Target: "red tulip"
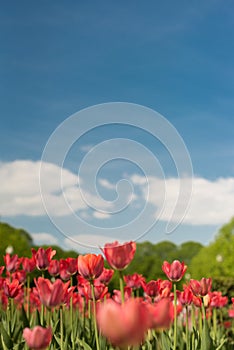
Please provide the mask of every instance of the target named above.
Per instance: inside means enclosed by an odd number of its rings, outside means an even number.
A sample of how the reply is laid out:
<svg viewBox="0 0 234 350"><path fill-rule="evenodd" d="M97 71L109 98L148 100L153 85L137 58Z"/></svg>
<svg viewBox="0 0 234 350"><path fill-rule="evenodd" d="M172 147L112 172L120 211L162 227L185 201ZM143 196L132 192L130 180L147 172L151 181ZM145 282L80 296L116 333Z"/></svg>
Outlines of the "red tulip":
<svg viewBox="0 0 234 350"><path fill-rule="evenodd" d="M0 274L1 276L5 268L5 266L0 266Z"/></svg>
<svg viewBox="0 0 234 350"><path fill-rule="evenodd" d="M34 279L37 288L40 299L42 304L49 308L52 307L60 305L64 300L64 295L67 288L68 288L69 282L65 284L59 279L58 279L53 283L50 282L50 280L40 277L39 276L38 280Z"/></svg>
<svg viewBox="0 0 234 350"><path fill-rule="evenodd" d="M188 286L184 285L183 287L184 291L179 294L179 300L182 305L190 305L192 303L193 299L193 294L191 290Z"/></svg>
<svg viewBox="0 0 234 350"><path fill-rule="evenodd" d="M151 323L150 328L155 329L162 329L169 328L173 320L173 317L171 313L171 301L167 298L165 298L154 304L147 304L151 319Z"/></svg>
<svg viewBox="0 0 234 350"><path fill-rule="evenodd" d="M200 281L192 279L190 281L189 285L194 295L195 294L197 296L204 296L208 294L211 290L212 284L212 279L210 278L202 278Z"/></svg>
<svg viewBox="0 0 234 350"><path fill-rule="evenodd" d="M69 258L65 259L60 259L60 277L64 280L69 280L72 275L76 274L77 270L77 259L73 258Z"/></svg>
<svg viewBox="0 0 234 350"><path fill-rule="evenodd" d="M161 281L160 279L156 280L152 280L147 283L142 283L142 287L146 295L150 297L151 298L157 298L155 297L159 296L160 289L160 285Z"/></svg>
<svg viewBox="0 0 234 350"><path fill-rule="evenodd" d="M122 298L120 290L114 290L113 293L112 299L117 303L122 303ZM124 301L125 301L129 300L132 296L132 290L131 288L126 286L125 288L124 286Z"/></svg>
<svg viewBox="0 0 234 350"><path fill-rule="evenodd" d="M110 269L108 269L104 268L102 273L101 274L96 280L98 282L102 283L106 285L108 285L110 281L113 276L114 272L114 270Z"/></svg>
<svg viewBox="0 0 234 350"><path fill-rule="evenodd" d="M49 274L54 277L58 276L60 272L60 264L58 260L51 260L49 265L48 270Z"/></svg>
<svg viewBox="0 0 234 350"><path fill-rule="evenodd" d="M228 310L228 314L230 318L234 318L234 308L232 308Z"/></svg>
<svg viewBox="0 0 234 350"><path fill-rule="evenodd" d="M30 273L35 270L36 266L35 261L33 257L31 258L24 257L20 259L21 261L22 266L25 271L25 272Z"/></svg>
<svg viewBox="0 0 234 350"><path fill-rule="evenodd" d="M199 308L203 307L202 306L202 301L200 297L195 295L193 295L193 300L192 301L193 305Z"/></svg>
<svg viewBox="0 0 234 350"><path fill-rule="evenodd" d="M136 243L131 241L127 243L121 244L117 241L116 241L112 243L107 243L102 250L104 254L109 265L116 270L122 270L126 268L130 263L133 259L136 249Z"/></svg>
<svg viewBox="0 0 234 350"><path fill-rule="evenodd" d="M18 279L20 284L23 284L26 280L26 272L23 270L19 270L21 271L17 271L13 273L12 274L12 278L14 279Z"/></svg>
<svg viewBox="0 0 234 350"><path fill-rule="evenodd" d="M104 296L106 296L108 292L108 288L103 284L95 284L94 282L94 294L95 300L100 300L104 298ZM92 291L90 283L86 283L83 287L83 291L84 295L87 299L93 300Z"/></svg>
<svg viewBox="0 0 234 350"><path fill-rule="evenodd" d="M57 252L50 247L45 250L44 248L40 247L37 252L33 247L32 250L33 258L38 269L40 270L44 270L48 269L50 262L52 259L52 258L56 253Z"/></svg>
<svg viewBox="0 0 234 350"><path fill-rule="evenodd" d="M83 277L88 280L92 280L99 277L103 271L104 265L104 260L102 256L103 255L88 254L84 256L80 255L78 257L78 271L82 277Z"/></svg>
<svg viewBox="0 0 234 350"><path fill-rule="evenodd" d="M36 326L32 329L26 328L23 331L23 336L29 348L33 350L43 350L47 348L51 342L52 338L52 332L51 328L44 328L40 326Z"/></svg>
<svg viewBox="0 0 234 350"><path fill-rule="evenodd" d="M228 302L228 298L226 296L222 296L222 293L217 291L215 291L210 293L209 292L210 300L210 305L211 307L220 308L224 307Z"/></svg>
<svg viewBox="0 0 234 350"><path fill-rule="evenodd" d="M132 275L128 275L124 276L124 280L126 284L126 286L134 289L138 289L141 288L143 283L145 283L145 279L141 274L135 273Z"/></svg>
<svg viewBox="0 0 234 350"><path fill-rule="evenodd" d="M114 345L120 347L124 347L138 345L144 340L145 334L149 326L149 314L146 305L137 299L130 299L123 304L119 304L110 299L107 300L107 301L99 305L97 309L97 322L101 333Z"/></svg>
<svg viewBox="0 0 234 350"><path fill-rule="evenodd" d="M13 279L11 283L8 279L6 279L3 284L3 287L5 295L9 298L15 298L17 296L21 289L21 286L18 279Z"/></svg>
<svg viewBox="0 0 234 350"><path fill-rule="evenodd" d="M172 287L172 282L168 280L161 280L160 285L160 294L161 298L168 298L170 295Z"/></svg>
<svg viewBox="0 0 234 350"><path fill-rule="evenodd" d="M12 258L8 252L4 257L4 261L6 266L6 270L9 272L13 272L17 270L19 268L20 262L18 258L18 255L13 255Z"/></svg>
<svg viewBox="0 0 234 350"><path fill-rule="evenodd" d="M187 267L184 263L184 262L181 263L180 261L176 260L174 260L171 265L169 262L165 261L164 262L162 266L162 269L168 278L170 280L173 282L177 282L181 280L185 273L187 269Z"/></svg>

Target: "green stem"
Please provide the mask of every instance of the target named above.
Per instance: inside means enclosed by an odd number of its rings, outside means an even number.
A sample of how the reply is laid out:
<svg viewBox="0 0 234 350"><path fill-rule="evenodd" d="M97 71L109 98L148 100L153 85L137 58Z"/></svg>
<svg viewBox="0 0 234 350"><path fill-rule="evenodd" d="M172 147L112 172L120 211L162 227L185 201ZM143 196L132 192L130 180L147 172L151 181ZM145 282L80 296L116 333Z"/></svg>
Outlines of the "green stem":
<svg viewBox="0 0 234 350"><path fill-rule="evenodd" d="M199 327L200 337L202 333L202 314L203 310L201 309L199 309ZM202 309L204 307L202 303Z"/></svg>
<svg viewBox="0 0 234 350"><path fill-rule="evenodd" d="M190 350L190 346L189 335L189 324L188 322L189 318L188 305L186 305L186 348L189 350Z"/></svg>
<svg viewBox="0 0 234 350"><path fill-rule="evenodd" d="M60 311L60 349L63 350L64 350L63 343L64 334L62 333L64 333L63 330L63 310L61 306Z"/></svg>
<svg viewBox="0 0 234 350"><path fill-rule="evenodd" d="M213 310L213 324L214 336L214 340L216 340L217 334L217 311L215 307Z"/></svg>
<svg viewBox="0 0 234 350"><path fill-rule="evenodd" d="M119 270L119 281L120 287L121 297L122 305L124 302L124 287L123 274L121 270Z"/></svg>
<svg viewBox="0 0 234 350"><path fill-rule="evenodd" d="M73 299L71 295L70 302L70 323L72 327L71 330L71 337L72 345L72 349L74 349L74 338L73 323ZM73 282L72 275L70 278L70 286L72 287Z"/></svg>
<svg viewBox="0 0 234 350"><path fill-rule="evenodd" d="M196 328L195 312L195 307L196 306L192 305L191 313L192 323L192 350L195 350L195 336L194 331Z"/></svg>
<svg viewBox="0 0 234 350"><path fill-rule="evenodd" d="M173 350L176 350L177 346L177 300L176 287L176 283L174 283L174 339Z"/></svg>
<svg viewBox="0 0 234 350"><path fill-rule="evenodd" d="M27 301L26 299L27 309L27 317L29 321L30 313L30 276L28 273L27 278L26 294Z"/></svg>
<svg viewBox="0 0 234 350"><path fill-rule="evenodd" d="M93 309L94 327L95 333L96 345L96 349L99 350L100 350L99 341L98 331L97 327L96 310L96 305L95 294L93 280L91 283L92 294L93 302Z"/></svg>

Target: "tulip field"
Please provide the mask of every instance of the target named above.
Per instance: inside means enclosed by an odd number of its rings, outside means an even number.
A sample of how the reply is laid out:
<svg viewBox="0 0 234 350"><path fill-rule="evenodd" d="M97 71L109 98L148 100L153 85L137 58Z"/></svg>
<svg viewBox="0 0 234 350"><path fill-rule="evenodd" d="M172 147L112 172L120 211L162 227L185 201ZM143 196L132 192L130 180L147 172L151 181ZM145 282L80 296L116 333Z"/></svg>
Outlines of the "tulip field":
<svg viewBox="0 0 234 350"><path fill-rule="evenodd" d="M123 244L117 242L107 243L98 255L92 254L80 255L76 258L56 259L56 252L53 248L33 250L31 258L8 254L4 256L5 265L0 267L0 349L50 349L112 350L116 349L141 350L229 350L234 349L234 297L229 298L218 291L212 289L212 278L206 275L200 280L190 279L182 286L181 281L189 267L177 260L170 262L164 261L162 268L166 279L156 279L148 281L136 271L133 275L125 275L125 270L134 258L136 243L131 241ZM113 290L108 286L114 274L118 275L119 287ZM36 278L30 278L36 270Z"/></svg>

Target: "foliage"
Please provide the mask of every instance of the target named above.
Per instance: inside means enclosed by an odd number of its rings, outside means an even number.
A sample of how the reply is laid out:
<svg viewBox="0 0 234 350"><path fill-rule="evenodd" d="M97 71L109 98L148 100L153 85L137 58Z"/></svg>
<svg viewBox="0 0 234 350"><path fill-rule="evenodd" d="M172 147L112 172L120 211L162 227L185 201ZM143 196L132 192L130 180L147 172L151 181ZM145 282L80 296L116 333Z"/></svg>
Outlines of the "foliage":
<svg viewBox="0 0 234 350"><path fill-rule="evenodd" d="M200 278L204 276L211 276L216 278L223 277L234 278L234 268L233 270L234 262L234 217L230 222L222 227L219 231L215 239L212 243L207 246L202 248L198 253L192 260L191 265L191 273L194 278Z"/></svg>

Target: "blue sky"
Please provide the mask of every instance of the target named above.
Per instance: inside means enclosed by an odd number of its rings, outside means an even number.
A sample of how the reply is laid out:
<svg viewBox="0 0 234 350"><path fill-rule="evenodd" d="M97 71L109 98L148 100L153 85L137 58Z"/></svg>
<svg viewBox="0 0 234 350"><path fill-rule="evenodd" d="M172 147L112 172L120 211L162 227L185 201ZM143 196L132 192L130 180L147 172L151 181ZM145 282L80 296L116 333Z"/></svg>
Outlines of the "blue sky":
<svg viewBox="0 0 234 350"><path fill-rule="evenodd" d="M38 169L37 165L47 141L54 130L71 115L89 106L110 102L128 102L148 107L162 114L177 130L186 144L192 161L195 180L195 203L188 219L178 227L174 234L168 235L164 233L166 219L159 221L155 230L144 238L154 241L169 239L177 243L187 240L197 240L205 244L212 240L217 229L233 216L232 206L234 201L234 141L233 137L234 117L234 46L234 6L232 1L209 0L205 1L166 1L162 3L154 1L104 1L98 2L64 1L36 2L26 1L2 3L0 17L0 36L1 44L0 67L1 134L0 141L1 212L2 220L23 227L33 234L36 243L55 242L70 248L69 242L64 240L47 216L38 207L37 186L35 181L28 177L37 175ZM76 172L86 152L94 145L115 137L129 138L137 141L156 154L168 179L175 177L175 170L163 146L149 135L134 128L109 125L88 133L72 147L64 165L68 172L67 177L74 187ZM109 200L113 200L113 184L125 176L134 184L136 192L135 206L131 207L130 215L134 215L145 198L140 185L142 174L133 165L115 160L100 173L100 180L106 180L99 185L101 194ZM112 222L110 218L90 215L90 222L97 226L101 222L107 227ZM69 216L60 214L65 227L71 224ZM88 217L90 209L82 207L82 217ZM157 185L156 174L151 174L153 185ZM25 187L27 182L32 185L27 196ZM55 170L50 169L47 176L53 176ZM155 204L152 199L151 203L153 216ZM77 233L89 236L89 231ZM173 193L173 182L168 183ZM131 232L129 238L135 238Z"/></svg>

